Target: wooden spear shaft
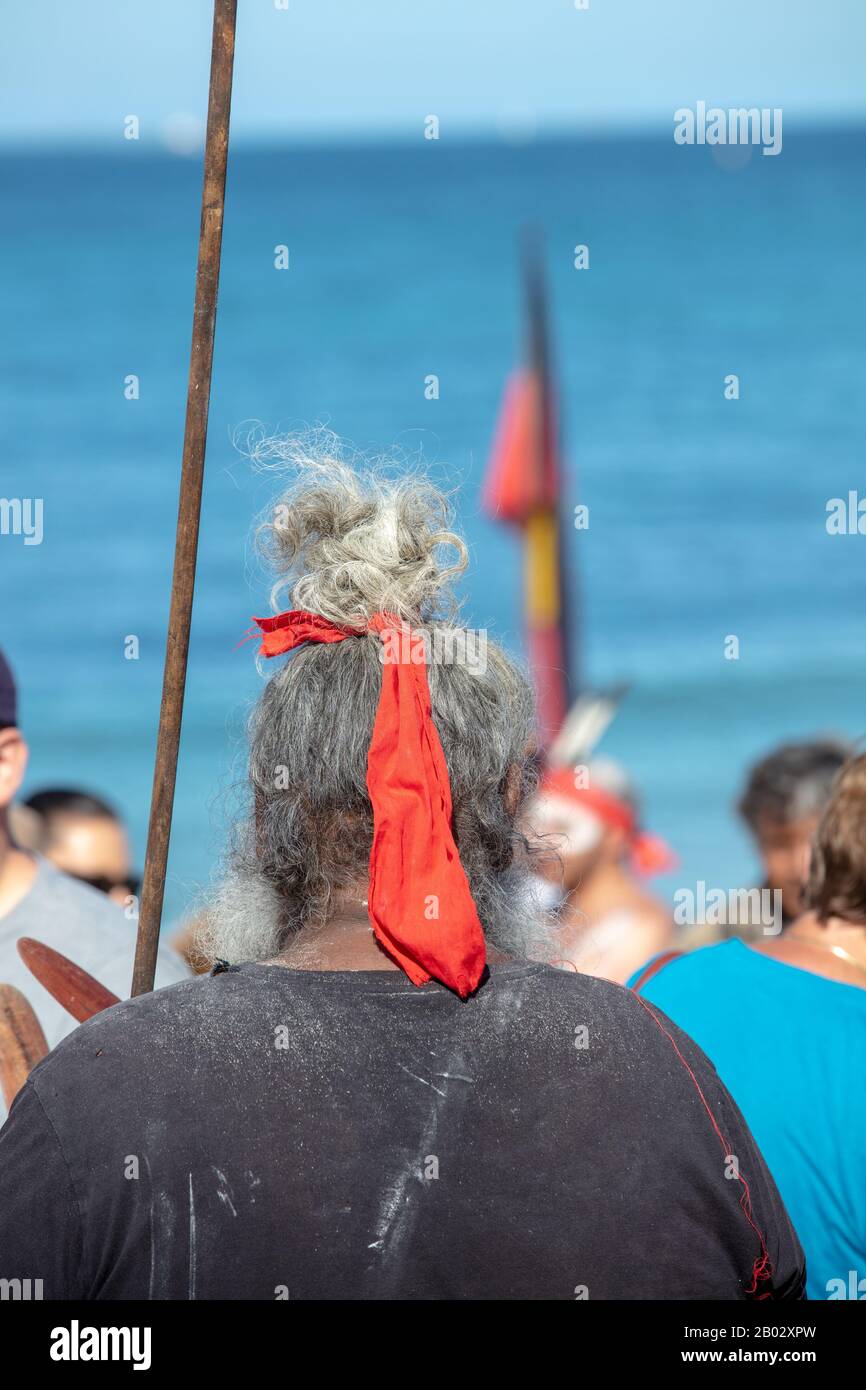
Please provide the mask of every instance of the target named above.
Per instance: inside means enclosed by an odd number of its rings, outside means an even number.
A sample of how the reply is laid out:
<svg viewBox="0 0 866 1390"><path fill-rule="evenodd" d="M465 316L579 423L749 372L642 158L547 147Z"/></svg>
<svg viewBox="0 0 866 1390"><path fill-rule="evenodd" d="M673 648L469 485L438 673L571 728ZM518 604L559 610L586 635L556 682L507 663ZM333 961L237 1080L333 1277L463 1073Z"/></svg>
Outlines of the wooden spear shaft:
<svg viewBox="0 0 866 1390"><path fill-rule="evenodd" d="M215 0L199 248L176 540L164 676L146 854L131 995L152 991L161 921L181 729L198 540L219 277L230 114L237 0Z"/></svg>

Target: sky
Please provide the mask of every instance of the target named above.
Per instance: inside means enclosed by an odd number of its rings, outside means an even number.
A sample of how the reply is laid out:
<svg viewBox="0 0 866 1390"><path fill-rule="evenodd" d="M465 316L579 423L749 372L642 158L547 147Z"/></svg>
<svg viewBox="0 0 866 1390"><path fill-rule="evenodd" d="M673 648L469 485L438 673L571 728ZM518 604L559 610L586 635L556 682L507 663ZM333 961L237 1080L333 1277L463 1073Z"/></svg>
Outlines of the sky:
<svg viewBox="0 0 866 1390"><path fill-rule="evenodd" d="M576 0L502 0L239 0L232 136L237 143L413 135L431 113L439 117L441 134L494 133L521 140L547 131L670 128L673 109L704 99L710 104L782 107L788 122L866 122L866 0ZM113 144L129 114L139 117L142 136L177 149L194 148L206 103L212 9L210 0L12 0L4 6L0 82L0 145Z"/></svg>

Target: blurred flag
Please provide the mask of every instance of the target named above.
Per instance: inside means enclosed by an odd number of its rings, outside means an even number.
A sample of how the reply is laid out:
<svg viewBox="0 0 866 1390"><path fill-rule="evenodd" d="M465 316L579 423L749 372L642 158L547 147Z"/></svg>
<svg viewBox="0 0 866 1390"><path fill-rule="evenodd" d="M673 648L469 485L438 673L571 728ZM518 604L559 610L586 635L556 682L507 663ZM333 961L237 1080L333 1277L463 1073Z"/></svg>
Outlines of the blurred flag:
<svg viewBox="0 0 866 1390"><path fill-rule="evenodd" d="M489 516L520 528L524 541L524 603L527 649L536 691L541 747L546 751L563 724L577 690L577 679L569 660L567 590L560 513L560 487L555 406L549 368L546 302L540 258L528 247L524 260L527 319L526 364L514 372L508 381L482 497L483 505Z"/></svg>

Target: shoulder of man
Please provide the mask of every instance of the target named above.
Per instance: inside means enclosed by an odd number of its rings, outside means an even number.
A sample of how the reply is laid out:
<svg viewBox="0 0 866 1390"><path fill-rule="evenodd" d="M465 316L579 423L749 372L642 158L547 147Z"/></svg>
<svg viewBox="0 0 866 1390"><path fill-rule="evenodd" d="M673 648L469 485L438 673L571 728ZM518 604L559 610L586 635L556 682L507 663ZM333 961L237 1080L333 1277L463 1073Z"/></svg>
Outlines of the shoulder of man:
<svg viewBox="0 0 866 1390"><path fill-rule="evenodd" d="M715 1067L691 1038L683 1032L660 1008L637 995L634 990L603 978L549 967L540 967L531 977L537 997L536 1010L546 1010L553 1018L574 1019L576 1029L581 1021L587 1030L586 1047L591 1046L593 1031L598 1042L603 1044L609 1057L629 1058L636 1062L638 1071L654 1069L657 1076L665 1072L677 1074L687 1067L700 1070L719 1084Z"/></svg>
<svg viewBox="0 0 866 1390"><path fill-rule="evenodd" d="M740 1110L705 1053L660 1007L630 989L604 981L564 975L564 983L549 982L548 989L567 1002L570 978L573 1010L586 1009L589 1050L595 1037L607 1102L628 1119L628 1130L664 1156L664 1170L671 1180L678 1167L685 1182L671 1198L689 1203L697 1189L706 1204L712 1191L718 1217L753 1262L750 1276L743 1287L744 1297L802 1298L805 1259L778 1190Z"/></svg>
<svg viewBox="0 0 866 1390"><path fill-rule="evenodd" d="M44 1102L73 1079L77 1084L86 1075L97 1079L97 1072L91 1065L94 1058L103 1063L99 1070L104 1073L114 1066L135 1068L140 1063L147 1066L147 1056L154 1047L166 1056L166 1039L171 1033L181 1046L188 1046L189 1037L201 1023L202 995L209 993L212 981L210 976L189 977L133 998L126 998L76 1027L59 1041L29 1075Z"/></svg>

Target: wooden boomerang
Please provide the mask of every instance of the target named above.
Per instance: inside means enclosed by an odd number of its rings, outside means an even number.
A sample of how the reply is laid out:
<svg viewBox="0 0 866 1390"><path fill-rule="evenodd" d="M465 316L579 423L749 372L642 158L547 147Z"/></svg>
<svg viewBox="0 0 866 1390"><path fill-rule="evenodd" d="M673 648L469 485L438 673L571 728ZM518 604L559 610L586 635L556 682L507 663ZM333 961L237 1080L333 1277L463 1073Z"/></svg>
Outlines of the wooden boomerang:
<svg viewBox="0 0 866 1390"><path fill-rule="evenodd" d="M33 975L64 1009L79 1022L84 1022L98 1013L118 1003L119 998L63 954L30 937L20 937L17 942L18 953Z"/></svg>
<svg viewBox="0 0 866 1390"><path fill-rule="evenodd" d="M32 1006L20 990L10 984L0 983L0 1086L8 1109L33 1068L49 1050L44 1034Z"/></svg>

